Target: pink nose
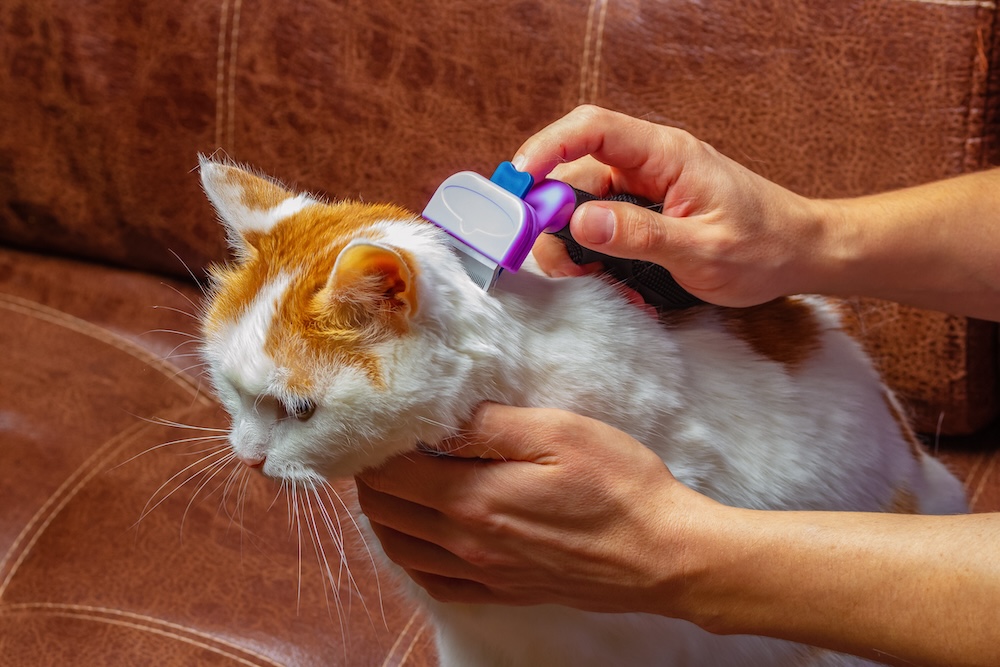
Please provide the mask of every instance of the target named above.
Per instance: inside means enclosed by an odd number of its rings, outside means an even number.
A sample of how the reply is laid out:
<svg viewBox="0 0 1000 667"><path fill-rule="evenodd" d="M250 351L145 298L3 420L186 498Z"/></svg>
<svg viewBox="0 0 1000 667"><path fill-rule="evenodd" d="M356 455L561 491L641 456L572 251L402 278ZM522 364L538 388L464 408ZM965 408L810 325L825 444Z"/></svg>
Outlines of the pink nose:
<svg viewBox="0 0 1000 667"><path fill-rule="evenodd" d="M240 456L239 458L244 465L251 468L257 469L262 468L266 460L266 456Z"/></svg>

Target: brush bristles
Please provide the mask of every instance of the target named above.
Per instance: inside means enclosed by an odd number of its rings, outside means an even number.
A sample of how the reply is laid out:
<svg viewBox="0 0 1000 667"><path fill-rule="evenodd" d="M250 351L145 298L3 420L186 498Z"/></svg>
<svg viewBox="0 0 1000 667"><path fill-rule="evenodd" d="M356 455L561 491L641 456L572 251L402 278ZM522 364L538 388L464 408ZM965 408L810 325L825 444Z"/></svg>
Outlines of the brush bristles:
<svg viewBox="0 0 1000 667"><path fill-rule="evenodd" d="M453 242L453 246L457 250L463 266L468 276L484 291L490 292L503 269L499 266L481 254L457 242Z"/></svg>

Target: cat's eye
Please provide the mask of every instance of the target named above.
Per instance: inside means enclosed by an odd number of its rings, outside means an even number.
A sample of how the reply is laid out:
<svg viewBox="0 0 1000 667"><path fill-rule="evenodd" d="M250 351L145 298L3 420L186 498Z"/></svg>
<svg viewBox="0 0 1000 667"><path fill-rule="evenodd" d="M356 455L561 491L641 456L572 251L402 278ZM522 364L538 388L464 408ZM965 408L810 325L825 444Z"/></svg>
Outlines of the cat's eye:
<svg viewBox="0 0 1000 667"><path fill-rule="evenodd" d="M314 413L317 405L309 399L299 398L290 403L287 409L288 415L302 421L307 421Z"/></svg>

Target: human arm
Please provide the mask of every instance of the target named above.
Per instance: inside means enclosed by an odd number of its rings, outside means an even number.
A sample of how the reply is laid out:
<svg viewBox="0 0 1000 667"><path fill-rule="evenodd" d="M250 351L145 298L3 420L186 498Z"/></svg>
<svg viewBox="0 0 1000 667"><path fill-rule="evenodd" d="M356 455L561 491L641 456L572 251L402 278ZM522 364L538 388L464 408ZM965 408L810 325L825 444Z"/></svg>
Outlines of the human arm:
<svg viewBox="0 0 1000 667"><path fill-rule="evenodd" d="M608 254L648 260L665 266L685 289L708 301L727 306L750 306L783 295L808 292L840 296L874 296L922 307L990 319L1000 319L1000 197L1000 168L888 193L850 199L826 200L804 198L746 169L685 132L590 106L577 109L527 140L514 158L517 166L539 178L548 174L599 194L628 191L664 204L663 215L621 203L595 202L581 206L571 221L573 236L585 246ZM541 266L549 272L573 275L582 271L569 261L557 240L543 235L534 251Z"/></svg>
<svg viewBox="0 0 1000 667"><path fill-rule="evenodd" d="M824 512L765 512L726 508L730 520L711 525L725 535L711 534L708 539L709 557L699 584L698 609L689 619L714 632L774 636L851 653L890 664L952 667L1000 664L1000 630L994 620L1000 603L1000 514L945 516Z"/></svg>
<svg viewBox="0 0 1000 667"><path fill-rule="evenodd" d="M479 411L453 458L416 453L364 474L358 479L359 499L387 554L437 599L453 602L519 604L557 603L594 611L614 612L641 611L690 620L716 633L760 634L805 642L892 663L930 665L1000 665L1000 626L991 621L1000 602L1000 515L931 517L878 514L752 511L722 506L678 483L655 455L625 434L593 420L558 411L487 405Z"/></svg>

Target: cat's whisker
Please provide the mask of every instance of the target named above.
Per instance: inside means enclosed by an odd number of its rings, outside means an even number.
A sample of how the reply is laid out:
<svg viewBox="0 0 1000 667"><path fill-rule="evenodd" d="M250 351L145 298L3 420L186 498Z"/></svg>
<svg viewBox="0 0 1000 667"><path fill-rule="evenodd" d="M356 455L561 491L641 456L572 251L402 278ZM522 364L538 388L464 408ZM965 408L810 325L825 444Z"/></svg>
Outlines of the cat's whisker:
<svg viewBox="0 0 1000 667"><path fill-rule="evenodd" d="M229 454L214 462L199 473L205 477L198 485L191 496L182 516L180 524L180 530L182 534L186 520L188 514L200 492L230 464L236 459L235 453L230 452Z"/></svg>
<svg viewBox="0 0 1000 667"><path fill-rule="evenodd" d="M179 369L168 377L169 380L172 380L182 374L197 368L201 368L206 367L209 365L207 361L201 361L201 362L184 367Z"/></svg>
<svg viewBox="0 0 1000 667"><path fill-rule="evenodd" d="M157 425L189 430L193 430L226 434L230 432L229 428L219 428L191 425L159 417L152 418L148 418L137 416L137 418L149 423Z"/></svg>
<svg viewBox="0 0 1000 667"><path fill-rule="evenodd" d="M417 419L425 423L445 429L450 433L461 433L464 429L460 426L456 425L452 425L423 416L418 415Z"/></svg>
<svg viewBox="0 0 1000 667"><path fill-rule="evenodd" d="M336 582L338 588L342 585L343 575L346 568L349 581L353 581L346 558L346 552L343 529L340 514L336 509L328 491L324 487L327 482L320 480L321 486L317 487L314 484L313 489L325 528L336 546L340 560ZM321 488L330 504L330 508L323 502L323 498L320 494Z"/></svg>
<svg viewBox="0 0 1000 667"><path fill-rule="evenodd" d="M259 404L268 396L262 393L258 394L253 405L253 409L255 413L259 416Z"/></svg>
<svg viewBox="0 0 1000 667"><path fill-rule="evenodd" d="M318 480L322 486L318 488L313 485L313 491L316 496L318 508L325 527L337 550L339 558L338 572L335 581L331 571L330 575L331 583L338 592L342 590L344 574L346 573L348 598L348 614L353 603L353 595L356 591L366 615L374 628L375 624L368 604L358 582L350 568L347 556L342 525L339 512L333 507L334 503L327 488L328 484L325 480ZM387 622L379 590L378 594L383 625L388 628ZM321 488L331 506L327 507L319 493ZM331 516L331 511L336 519L336 526ZM377 570L375 574L377 583Z"/></svg>
<svg viewBox="0 0 1000 667"><path fill-rule="evenodd" d="M184 347L193 344L203 345L202 341L196 338L192 338L180 342L166 354L164 355L164 359L169 361L184 357L185 356L202 356L201 352L187 353L184 355L178 355L177 351Z"/></svg>
<svg viewBox="0 0 1000 667"><path fill-rule="evenodd" d="M222 444L202 449L192 451L188 451L180 453L180 456L195 456L212 452L225 448L230 447L228 440L227 438L226 440L222 441Z"/></svg>
<svg viewBox="0 0 1000 667"><path fill-rule="evenodd" d="M180 296L192 306L197 311L202 311L203 307L198 303L193 300L186 294L182 291L174 286L164 282L161 282L161 284ZM185 265L185 268L195 282L203 296L207 296L201 282L196 279L190 268Z"/></svg>
<svg viewBox="0 0 1000 667"><path fill-rule="evenodd" d="M245 466L238 464L233 467L222 486L220 501L220 509L226 513L230 520L229 528L235 523L238 523L241 531L241 539L242 541L243 528L242 523L237 517L239 510L239 498L236 499L236 506L230 512L229 501L229 495L232 491L234 483L239 490L239 485L248 477L247 473L248 471Z"/></svg>
<svg viewBox="0 0 1000 667"><path fill-rule="evenodd" d="M338 592L326 552L315 516L315 510L310 496L315 493L315 486L309 485L305 490L313 493L304 493L307 509L308 526L318 563L330 585L330 589L334 594L337 615L343 636L347 637L344 625L344 615L340 602ZM324 585L323 591L328 611L332 618L333 610L330 603L328 587ZM317 495L317 504L319 500Z"/></svg>
<svg viewBox="0 0 1000 667"><path fill-rule="evenodd" d="M323 566L334 598L341 634L341 643L345 664L348 660L348 641L350 637L347 630L347 620L350 616L352 598L349 591L348 603L346 614L341 597L341 575L344 569L345 553L341 542L336 534L331 531L332 522L330 521L329 514L318 492L315 481L310 481L307 486L316 499L316 510L310 507L313 525L315 530L315 539L323 552L322 556ZM321 516L338 552L339 560L337 578L334 577L329 564L329 560L322 546L322 539L320 535L319 527L315 520L317 510ZM327 603L329 611L329 600L327 596ZM326 596L325 586L323 592Z"/></svg>
<svg viewBox="0 0 1000 667"><path fill-rule="evenodd" d="M153 329L145 331L142 336L158 333L170 334L184 337L196 342L204 342L203 338L197 334L190 332L180 330L160 328L161 329Z"/></svg>
<svg viewBox="0 0 1000 667"><path fill-rule="evenodd" d="M282 482L282 488L286 501L288 520L288 534L291 535L294 528L292 504L292 494L291 489L295 485L284 480Z"/></svg>
<svg viewBox="0 0 1000 667"><path fill-rule="evenodd" d="M251 481L252 477L249 470L246 470L237 496L237 511L241 528L242 530L245 525L245 514L246 504L249 494Z"/></svg>
<svg viewBox="0 0 1000 667"><path fill-rule="evenodd" d="M173 490L166 494L155 503L151 505L163 489L167 487L175 480L197 466L204 465L207 467L212 464L205 464L218 454L226 452L224 448L220 448L219 450L207 455L185 467L173 475L156 489L144 507L133 527L137 526L147 516L186 484L200 475L203 474L204 470L199 470L191 475L180 484L177 485ZM232 456L231 452L228 456Z"/></svg>
<svg viewBox="0 0 1000 667"><path fill-rule="evenodd" d="M322 485L332 506L335 498L360 537L362 545L367 555L372 568L376 589L376 594L379 600L380 614L383 622L387 624L380 578L377 564L364 532L354 517L348 506L334 487L326 479L320 479ZM345 559L345 566L348 572L349 581L353 582L358 592L367 613L367 607L364 603L361 591L356 582ZM343 544L343 530L341 540ZM337 513L339 518L339 510Z"/></svg>
<svg viewBox="0 0 1000 667"><path fill-rule="evenodd" d="M300 509L297 488L297 484L293 482L291 486L291 502L294 512L296 530L297 534L298 555L297 566L297 583L296 610L297 614L301 609L302 575L302 520L299 514Z"/></svg>
<svg viewBox="0 0 1000 667"><path fill-rule="evenodd" d="M184 268L188 274L197 286L202 295L207 299L210 295L204 286L203 281L198 279L190 267L173 249L167 249ZM179 290L170 285L164 283L167 287L172 289L190 302L190 299ZM200 309L198 305L191 303L196 309Z"/></svg>
<svg viewBox="0 0 1000 667"><path fill-rule="evenodd" d="M164 358L170 361L178 359L194 357L200 357L202 356L200 352L190 352L182 354L175 354L172 352Z"/></svg>
<svg viewBox="0 0 1000 667"><path fill-rule="evenodd" d="M163 310L180 314L185 316L196 321L200 319L199 315L185 311L185 310L169 306L155 305L154 304L153 309L158 310Z"/></svg>
<svg viewBox="0 0 1000 667"><path fill-rule="evenodd" d="M284 495L286 484L285 480L281 480L279 487L272 500L266 509L264 513L269 513L277 503L278 499Z"/></svg>
<svg viewBox="0 0 1000 667"><path fill-rule="evenodd" d="M113 467L109 469L109 473L145 455L163 448L187 443L219 441L220 445L188 454L195 455L207 452L214 452L229 446L225 436L219 435L213 435L209 436L201 436L174 440L154 445L138 453Z"/></svg>

